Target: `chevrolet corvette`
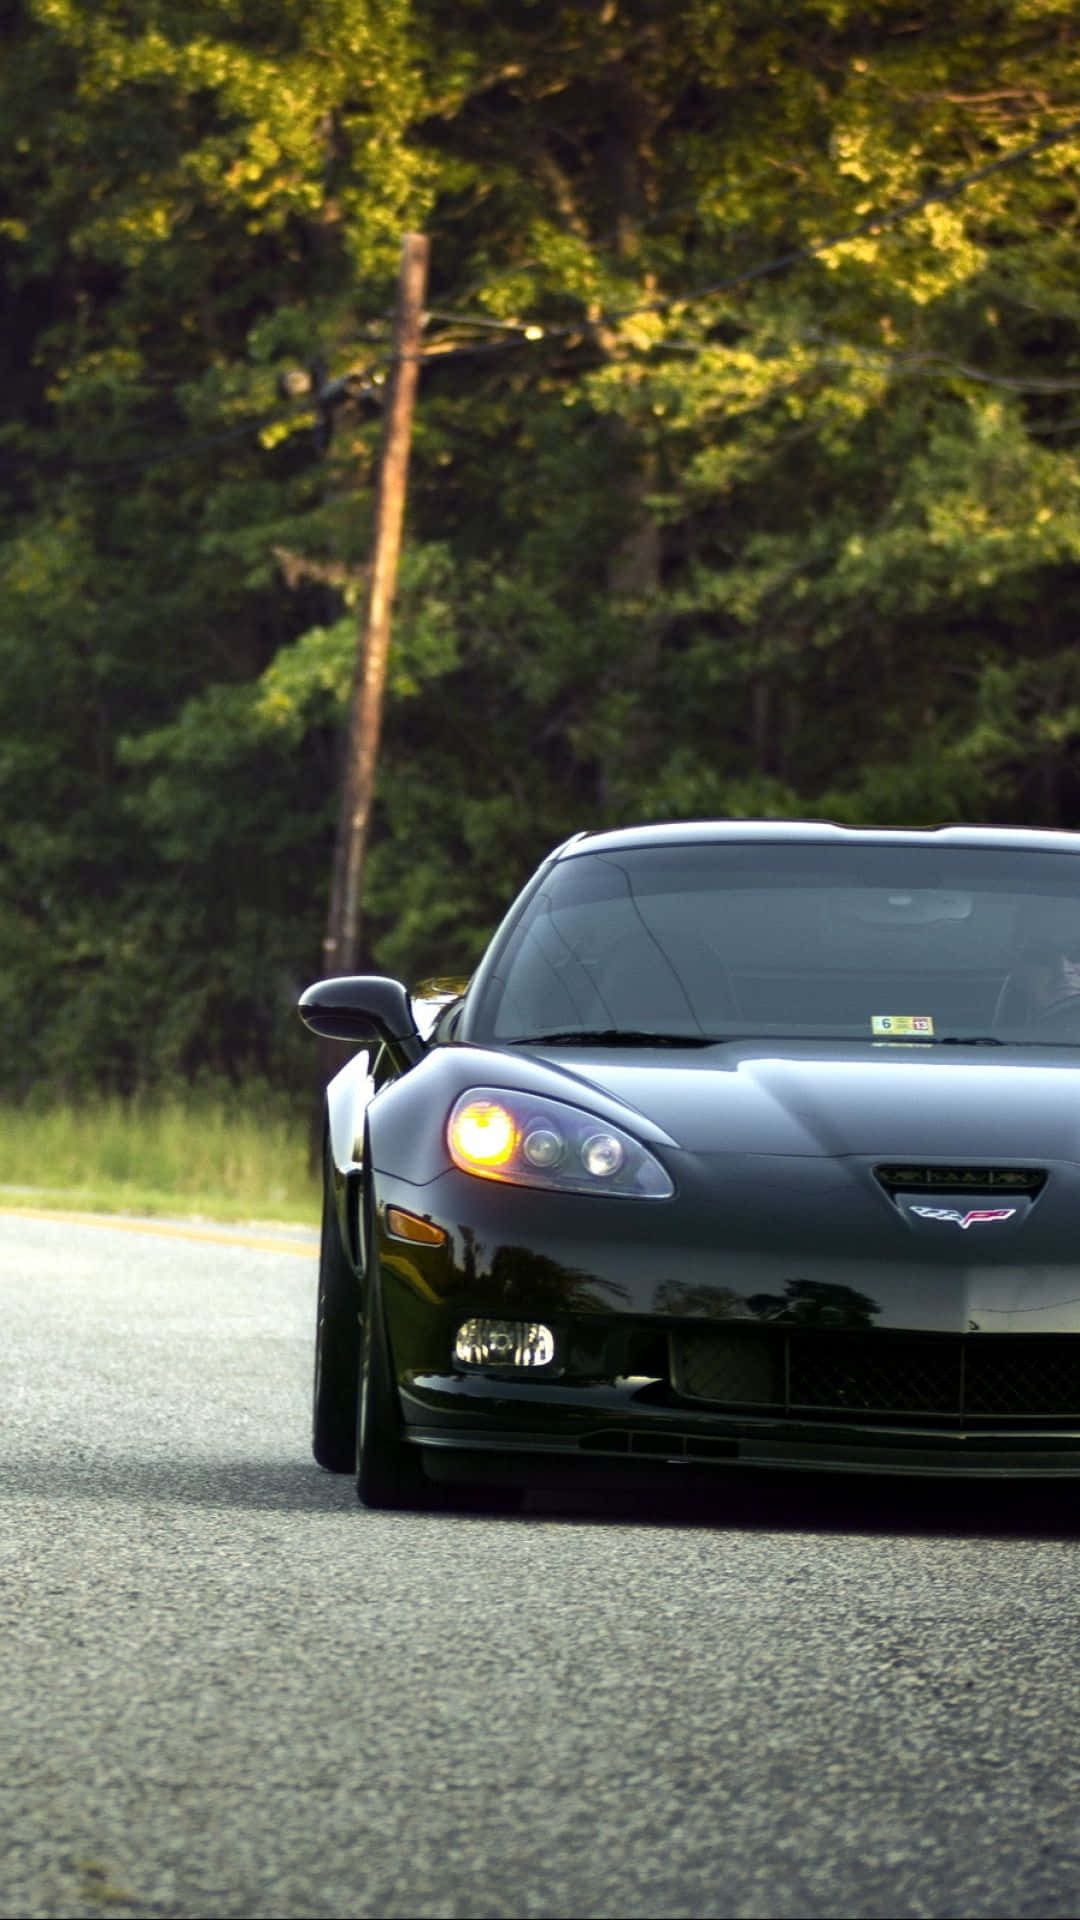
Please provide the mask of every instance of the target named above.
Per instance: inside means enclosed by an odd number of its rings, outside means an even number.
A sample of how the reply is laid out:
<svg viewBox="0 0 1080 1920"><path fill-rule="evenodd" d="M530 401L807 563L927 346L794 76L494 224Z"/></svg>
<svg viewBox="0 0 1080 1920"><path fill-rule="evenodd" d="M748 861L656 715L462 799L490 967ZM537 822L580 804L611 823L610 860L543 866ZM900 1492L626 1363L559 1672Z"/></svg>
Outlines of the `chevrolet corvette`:
<svg viewBox="0 0 1080 1920"><path fill-rule="evenodd" d="M992 1477L1080 1477L1080 834L980 827L857 830L826 823L720 821L580 833L548 856L507 913L470 981L406 986L378 975L319 980L299 1002L307 1027L358 1049L326 1089L324 1207L318 1277L313 1447L325 1469L355 1472L361 1500L374 1507L420 1506L455 1484L501 1483L512 1497L543 1469L679 1475L760 1469Z"/></svg>

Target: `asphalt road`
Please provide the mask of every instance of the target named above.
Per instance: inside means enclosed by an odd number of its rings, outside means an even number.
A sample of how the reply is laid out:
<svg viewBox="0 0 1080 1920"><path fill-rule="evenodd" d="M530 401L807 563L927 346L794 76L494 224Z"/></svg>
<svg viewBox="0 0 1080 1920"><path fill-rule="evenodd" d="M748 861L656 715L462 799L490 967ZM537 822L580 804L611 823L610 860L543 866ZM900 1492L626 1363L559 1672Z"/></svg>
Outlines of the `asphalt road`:
<svg viewBox="0 0 1080 1920"><path fill-rule="evenodd" d="M324 1476L309 1462L307 1429L314 1256L308 1241L273 1230L159 1229L0 1215L0 1343L5 1431L0 1477L0 1913L6 1915L347 1916L690 1915L1075 1916L1080 1910L1080 1494L879 1484L754 1486L706 1505L535 1498L522 1518L374 1515L357 1506L350 1480Z"/></svg>

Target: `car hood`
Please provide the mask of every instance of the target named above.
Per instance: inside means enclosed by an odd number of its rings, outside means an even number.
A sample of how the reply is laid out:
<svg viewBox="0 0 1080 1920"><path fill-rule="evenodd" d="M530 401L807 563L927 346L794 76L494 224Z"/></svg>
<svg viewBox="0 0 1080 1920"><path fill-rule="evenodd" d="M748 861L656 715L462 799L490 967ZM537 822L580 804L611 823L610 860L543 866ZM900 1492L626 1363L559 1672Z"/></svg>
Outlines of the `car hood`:
<svg viewBox="0 0 1080 1920"><path fill-rule="evenodd" d="M686 1151L822 1156L861 1154L1080 1160L1080 1049L938 1049L917 1045L757 1041L722 1044L692 1052L571 1047L532 1048L527 1057L551 1071L551 1092L585 1106L596 1095L644 1118Z"/></svg>

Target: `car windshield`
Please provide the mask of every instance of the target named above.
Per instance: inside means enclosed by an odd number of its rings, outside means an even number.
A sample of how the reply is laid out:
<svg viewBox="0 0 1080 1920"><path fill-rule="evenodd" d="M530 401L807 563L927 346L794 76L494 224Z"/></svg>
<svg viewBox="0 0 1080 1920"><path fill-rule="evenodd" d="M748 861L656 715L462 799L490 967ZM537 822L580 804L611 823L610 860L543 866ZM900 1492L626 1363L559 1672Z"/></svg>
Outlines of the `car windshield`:
<svg viewBox="0 0 1080 1920"><path fill-rule="evenodd" d="M876 1040L884 1044L1080 1044L1080 863L1073 855L1026 849L931 847L897 844L820 845L807 843L694 844L576 853L555 864L486 967L469 1037L477 1039L627 1044L765 1036Z"/></svg>

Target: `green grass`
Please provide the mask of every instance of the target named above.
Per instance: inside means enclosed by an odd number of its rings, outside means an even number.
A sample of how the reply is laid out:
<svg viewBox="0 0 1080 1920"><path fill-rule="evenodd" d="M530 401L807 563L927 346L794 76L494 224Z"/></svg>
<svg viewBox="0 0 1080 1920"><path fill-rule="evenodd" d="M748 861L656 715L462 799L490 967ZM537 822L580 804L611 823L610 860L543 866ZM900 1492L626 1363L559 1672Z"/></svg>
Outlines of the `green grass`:
<svg viewBox="0 0 1080 1920"><path fill-rule="evenodd" d="M0 1205L200 1216L212 1218L317 1222L320 1188L308 1165L309 1140L305 1116L191 1096L161 1099L143 1104L110 1100L61 1106L0 1108Z"/></svg>

